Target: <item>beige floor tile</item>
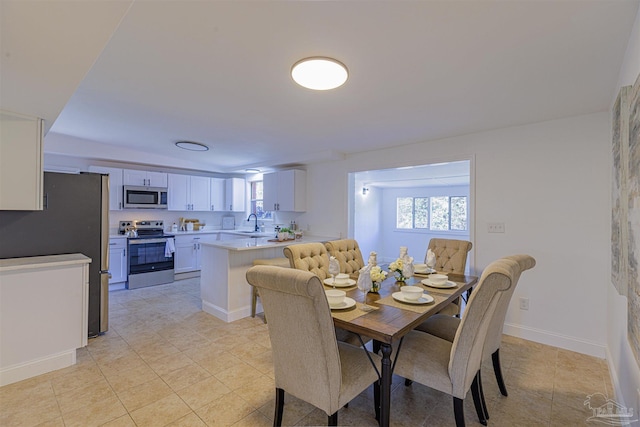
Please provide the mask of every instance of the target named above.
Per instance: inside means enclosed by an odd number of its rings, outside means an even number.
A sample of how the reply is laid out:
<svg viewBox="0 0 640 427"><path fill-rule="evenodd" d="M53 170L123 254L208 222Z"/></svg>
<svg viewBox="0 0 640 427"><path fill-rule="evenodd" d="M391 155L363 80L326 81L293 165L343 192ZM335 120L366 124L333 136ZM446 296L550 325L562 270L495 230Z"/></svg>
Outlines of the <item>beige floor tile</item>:
<svg viewBox="0 0 640 427"><path fill-rule="evenodd" d="M251 405L254 409L258 409L271 401L275 395L275 382L272 378L265 376L255 378L250 384L234 390L235 393Z"/></svg>
<svg viewBox="0 0 640 427"><path fill-rule="evenodd" d="M58 403L62 414L65 414L79 409L85 406L93 405L112 398L116 397L115 393L104 377L103 379L63 393L57 396Z"/></svg>
<svg viewBox="0 0 640 427"><path fill-rule="evenodd" d="M137 427L153 427L166 425L183 417L192 412L188 405L177 395L172 393L172 394L162 399L131 412L130 414Z"/></svg>
<svg viewBox="0 0 640 427"><path fill-rule="evenodd" d="M167 425L167 427L208 427L203 420L195 413L192 412L187 415Z"/></svg>
<svg viewBox="0 0 640 427"><path fill-rule="evenodd" d="M244 418L254 411L254 408L238 396L232 393L228 393L212 402L196 410L196 414L210 427L227 426L231 426Z"/></svg>
<svg viewBox="0 0 640 427"><path fill-rule="evenodd" d="M273 422L256 410L244 418L231 425L233 427L271 427L273 424Z"/></svg>
<svg viewBox="0 0 640 427"><path fill-rule="evenodd" d="M204 380L205 379L211 377L210 373L200 366L196 364L191 364L178 369L161 376L161 377L174 391L178 391Z"/></svg>
<svg viewBox="0 0 640 427"><path fill-rule="evenodd" d="M78 367L74 366L57 371L56 376L51 379L51 383L56 394L59 395L65 393L94 382L101 381L104 377L97 365L96 365Z"/></svg>
<svg viewBox="0 0 640 427"><path fill-rule="evenodd" d="M197 409L218 399L219 399L232 391L214 377L209 377L209 378L182 389L176 393L193 409Z"/></svg>
<svg viewBox="0 0 640 427"><path fill-rule="evenodd" d="M173 394L173 390L160 378L157 378L150 381L127 389L119 393L117 395L129 413L135 410Z"/></svg>
<svg viewBox="0 0 640 427"><path fill-rule="evenodd" d="M117 397L113 397L91 405L82 407L74 411L64 414L63 417L66 427L80 427L99 426L116 419L126 414L126 410Z"/></svg>
<svg viewBox="0 0 640 427"><path fill-rule="evenodd" d="M230 353L225 351L221 353L216 354L212 354L208 356L196 361L200 366L207 370L210 374L214 375L238 365L243 364L243 362L239 359Z"/></svg>
<svg viewBox="0 0 640 427"><path fill-rule="evenodd" d="M133 420L130 416L129 414L126 414L102 425L102 427L136 427L136 425Z"/></svg>
<svg viewBox="0 0 640 427"><path fill-rule="evenodd" d="M262 375L258 370L241 361L229 368L214 374L216 378L232 390L235 390L249 385L253 382L255 378L259 377Z"/></svg>
<svg viewBox="0 0 640 427"><path fill-rule="evenodd" d="M194 361L184 354L180 352L172 354L156 359L149 361L148 364L159 376L165 375L173 371L187 366L195 363Z"/></svg>
<svg viewBox="0 0 640 427"><path fill-rule="evenodd" d="M7 406L2 402L0 413L0 426L33 426L60 418L61 413L55 397L52 395L43 398L42 400L31 399L28 405L24 404Z"/></svg>
<svg viewBox="0 0 640 427"><path fill-rule="evenodd" d="M131 369L117 372L111 375L104 375L116 393L122 392L130 388L150 381L159 377L152 369L145 364Z"/></svg>
<svg viewBox="0 0 640 427"><path fill-rule="evenodd" d="M561 404L559 404L554 401L552 408L550 425L560 427L582 425L588 425L587 420L593 413L583 404L579 405L568 406Z"/></svg>
<svg viewBox="0 0 640 427"><path fill-rule="evenodd" d="M64 421L62 417L59 417L52 419L36 425L38 426L36 427L65 427Z"/></svg>

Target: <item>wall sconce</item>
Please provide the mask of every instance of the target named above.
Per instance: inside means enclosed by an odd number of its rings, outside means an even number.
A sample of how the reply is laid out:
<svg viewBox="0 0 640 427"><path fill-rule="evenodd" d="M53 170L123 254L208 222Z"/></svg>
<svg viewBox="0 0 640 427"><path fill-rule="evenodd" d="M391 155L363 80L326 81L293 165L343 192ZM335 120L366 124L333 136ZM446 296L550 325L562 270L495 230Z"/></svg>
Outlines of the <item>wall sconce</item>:
<svg viewBox="0 0 640 427"><path fill-rule="evenodd" d="M369 188L363 187L362 190L362 195L365 196L366 196L369 191Z"/></svg>

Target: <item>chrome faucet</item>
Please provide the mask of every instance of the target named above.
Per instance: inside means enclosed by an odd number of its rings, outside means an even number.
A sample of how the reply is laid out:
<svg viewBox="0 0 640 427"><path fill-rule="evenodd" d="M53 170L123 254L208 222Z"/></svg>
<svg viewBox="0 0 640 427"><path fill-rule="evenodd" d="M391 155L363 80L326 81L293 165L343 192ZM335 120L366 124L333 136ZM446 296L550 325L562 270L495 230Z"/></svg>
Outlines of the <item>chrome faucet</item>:
<svg viewBox="0 0 640 427"><path fill-rule="evenodd" d="M247 221L251 221L250 220L252 216L255 217L255 224L254 231L257 232L260 230L258 224L258 219L256 214L255 213L251 213L248 218Z"/></svg>

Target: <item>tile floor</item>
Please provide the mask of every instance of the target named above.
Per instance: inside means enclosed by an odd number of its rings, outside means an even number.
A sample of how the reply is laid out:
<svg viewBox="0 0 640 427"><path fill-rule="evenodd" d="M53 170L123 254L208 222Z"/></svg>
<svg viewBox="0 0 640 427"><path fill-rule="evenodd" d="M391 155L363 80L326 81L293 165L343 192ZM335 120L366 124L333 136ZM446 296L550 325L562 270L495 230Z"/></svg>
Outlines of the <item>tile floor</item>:
<svg viewBox="0 0 640 427"><path fill-rule="evenodd" d="M274 383L268 330L261 318L248 318L227 324L201 311L198 279L187 279L171 284L129 291L115 291L110 294L110 329L105 335L89 340L89 346L78 351L76 365L0 388L0 426L210 426L259 427L272 425L274 402ZM509 392L509 398L500 396L490 364L483 367L483 382L490 415L489 426L565 426L586 425L591 412L583 405L587 395L597 392L614 397L606 361L512 337L504 336L502 350L503 370ZM417 384L405 387L402 378L394 377L391 420L393 426L454 426L452 402L450 397ZM339 425L375 426L372 393L370 388L339 412ZM283 423L292 426L326 425L326 414L299 400L287 395ZM467 425L479 425L470 396L465 401Z"/></svg>

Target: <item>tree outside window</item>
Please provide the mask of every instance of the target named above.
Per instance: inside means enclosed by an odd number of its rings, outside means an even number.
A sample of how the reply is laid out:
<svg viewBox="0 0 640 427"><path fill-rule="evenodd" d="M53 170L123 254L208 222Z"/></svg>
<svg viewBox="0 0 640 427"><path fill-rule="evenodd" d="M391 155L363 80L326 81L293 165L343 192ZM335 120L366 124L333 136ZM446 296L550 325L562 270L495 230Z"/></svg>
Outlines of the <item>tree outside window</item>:
<svg viewBox="0 0 640 427"><path fill-rule="evenodd" d="M436 196L434 197L397 197L397 212L396 227L399 229L423 229L435 231L467 231L467 196Z"/></svg>
<svg viewBox="0 0 640 427"><path fill-rule="evenodd" d="M272 215L271 211L265 211L263 203L263 181L251 181L251 213L255 213L259 220L272 219Z"/></svg>

